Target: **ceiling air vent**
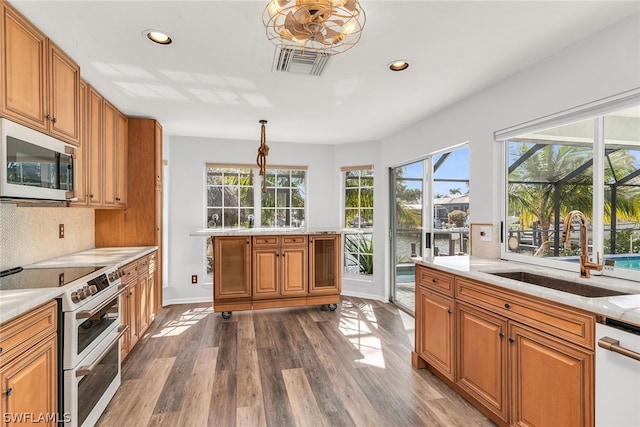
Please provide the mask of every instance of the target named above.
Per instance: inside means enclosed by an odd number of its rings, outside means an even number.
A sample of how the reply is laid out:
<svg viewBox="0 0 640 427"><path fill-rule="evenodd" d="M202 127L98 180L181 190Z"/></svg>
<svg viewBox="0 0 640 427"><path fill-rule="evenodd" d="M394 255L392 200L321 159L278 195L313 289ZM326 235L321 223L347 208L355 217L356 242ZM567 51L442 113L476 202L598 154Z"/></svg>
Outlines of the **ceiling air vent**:
<svg viewBox="0 0 640 427"><path fill-rule="evenodd" d="M331 57L331 54L310 50L304 50L288 47L276 48L274 59L274 70L284 72L304 74L319 76L322 74Z"/></svg>

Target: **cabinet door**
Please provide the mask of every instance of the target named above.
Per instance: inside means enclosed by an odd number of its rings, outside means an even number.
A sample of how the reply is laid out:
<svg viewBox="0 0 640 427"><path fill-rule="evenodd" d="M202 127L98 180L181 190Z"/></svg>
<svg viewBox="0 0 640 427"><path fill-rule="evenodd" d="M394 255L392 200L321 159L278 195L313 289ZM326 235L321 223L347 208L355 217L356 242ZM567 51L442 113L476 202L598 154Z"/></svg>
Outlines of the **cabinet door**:
<svg viewBox="0 0 640 427"><path fill-rule="evenodd" d="M75 185L77 200L71 204L78 206L86 206L88 202L88 194L87 189L88 179L87 175L88 171L87 131L88 129L86 121L88 116L87 105L87 96L88 92L87 85L83 80L80 84L80 136L79 143L76 149L74 170L75 176Z"/></svg>
<svg viewBox="0 0 640 427"><path fill-rule="evenodd" d="M79 66L53 43L49 41L49 85L50 91L49 130L51 135L75 145L79 145L80 133L80 117L79 100L80 70Z"/></svg>
<svg viewBox="0 0 640 427"><path fill-rule="evenodd" d="M507 385L508 372L507 357L507 321L503 318L481 309L477 309L459 301L456 305L458 338L457 342L458 356L456 371L456 381L458 385L482 403L499 417L506 421L508 416Z"/></svg>
<svg viewBox="0 0 640 427"><path fill-rule="evenodd" d="M153 270L149 272L147 282L147 316L149 324L151 324L155 318L155 283L156 272L157 271Z"/></svg>
<svg viewBox="0 0 640 427"><path fill-rule="evenodd" d="M116 205L119 207L127 207L127 159L128 155L127 151L128 147L128 118L120 112L118 112L117 119L117 157L116 162L117 166L116 181Z"/></svg>
<svg viewBox="0 0 640 427"><path fill-rule="evenodd" d="M40 342L8 363L3 365L0 371L0 412L3 416L2 421L3 426L15 425L5 415L13 415L17 416L26 414L36 417L40 415L55 414L57 410L57 354L56 335L54 334ZM46 425L53 426L57 425L54 419L38 425Z"/></svg>
<svg viewBox="0 0 640 427"><path fill-rule="evenodd" d="M279 249L276 245L275 247L254 247L253 252L253 299L272 298L276 298L280 295L279 290L280 273L279 268L280 254Z"/></svg>
<svg viewBox="0 0 640 427"><path fill-rule="evenodd" d="M46 63L47 59L48 45L46 37L11 7L3 1L1 6L3 15L2 29L3 33L0 38L1 57L0 62L0 80L3 86L0 92L2 115L44 132L48 132L48 123L46 116L48 107L47 68Z"/></svg>
<svg viewBox="0 0 640 427"><path fill-rule="evenodd" d="M115 107L105 100L103 100L103 124L104 164L103 206L108 207L112 207L116 206L117 168L117 111Z"/></svg>
<svg viewBox="0 0 640 427"><path fill-rule="evenodd" d="M159 122L155 122L155 148L154 152L155 160L155 171L156 187L162 187L163 183L163 176L162 172L163 162L163 156L162 152L163 144L163 132L162 127Z"/></svg>
<svg viewBox="0 0 640 427"><path fill-rule="evenodd" d="M283 245L280 258L281 268L281 292L282 296L299 296L307 294L308 280L308 251L307 246L291 246Z"/></svg>
<svg viewBox="0 0 640 427"><path fill-rule="evenodd" d="M454 318L454 302L452 298L439 295L420 286L417 291L416 310L416 348L419 355L432 366L452 381L454 380Z"/></svg>
<svg viewBox="0 0 640 427"><path fill-rule="evenodd" d="M102 124L103 116L102 112L103 104L102 96L91 87L89 86L87 105L88 112L87 121L87 151L88 166L88 194L89 204L93 206L101 206L103 203L103 160L104 156L103 149Z"/></svg>
<svg viewBox="0 0 640 427"><path fill-rule="evenodd" d="M138 324L138 333L140 337L146 330L149 324L148 313L148 306L147 285L148 273L141 273L138 279L136 287L136 316Z"/></svg>
<svg viewBox="0 0 640 427"><path fill-rule="evenodd" d="M137 281L129 286L129 290L127 304L128 302L129 320L129 350L133 348L139 340L140 334L139 332L140 318L138 306L138 302Z"/></svg>
<svg viewBox="0 0 640 427"><path fill-rule="evenodd" d="M121 341L121 360L125 359L130 349L131 336L131 323L130 304L129 300L131 295L130 292L130 287L128 284L125 289L120 298L120 306L121 326L129 326L128 331L123 334Z"/></svg>
<svg viewBox="0 0 640 427"><path fill-rule="evenodd" d="M222 236L214 238L214 300L221 299L251 298L251 242L250 237Z"/></svg>
<svg viewBox="0 0 640 427"><path fill-rule="evenodd" d="M565 427L594 425L594 357L593 353L516 323L512 323L509 328L511 375L512 425L531 426L557 425Z"/></svg>
<svg viewBox="0 0 640 427"><path fill-rule="evenodd" d="M309 294L339 294L341 289L340 262L340 235L321 235L317 236L312 236L310 240L309 273Z"/></svg>

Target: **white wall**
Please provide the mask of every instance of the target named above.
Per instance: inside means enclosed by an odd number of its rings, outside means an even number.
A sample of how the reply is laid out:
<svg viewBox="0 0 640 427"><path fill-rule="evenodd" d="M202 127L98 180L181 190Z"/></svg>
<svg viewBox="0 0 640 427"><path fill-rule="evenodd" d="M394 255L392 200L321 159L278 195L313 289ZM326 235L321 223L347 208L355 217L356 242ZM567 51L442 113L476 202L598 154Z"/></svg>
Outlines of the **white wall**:
<svg viewBox="0 0 640 427"><path fill-rule="evenodd" d="M470 208L471 222L500 223L500 195L501 146L493 141L495 131L640 87L640 15L636 14L481 92L467 98L382 141L358 144L324 146L269 143L271 148L269 159L270 164L309 164L308 227L340 227L341 199L340 166L374 163L375 169L375 221L374 238L376 242L375 265L386 265L384 269L376 269L374 285L345 283L345 292L383 299L388 297L388 177L388 168L417 159L444 148L468 141L470 148ZM169 231L169 287L165 294L165 304L185 300L211 300L211 290L188 284L190 275L203 269L203 238L188 237L188 233L203 226L203 169L205 161L252 163L258 146L258 141L229 141L172 137L170 142ZM473 78L473 70L469 70L469 78Z"/></svg>
<svg viewBox="0 0 640 427"><path fill-rule="evenodd" d="M168 238L170 244L166 247L168 259L168 286L164 291L164 304L212 300L212 286L192 285L190 281L192 274L197 274L201 283L203 279L205 247L205 238L188 236L192 232L205 227L205 191L204 170L206 162L245 164L255 164L259 142L259 129L256 125L256 141L244 141L186 137L169 137L168 162L170 173L169 177ZM333 146L281 143L266 140L270 148L267 165L307 166L307 225L311 228L339 228L338 182L334 167Z"/></svg>

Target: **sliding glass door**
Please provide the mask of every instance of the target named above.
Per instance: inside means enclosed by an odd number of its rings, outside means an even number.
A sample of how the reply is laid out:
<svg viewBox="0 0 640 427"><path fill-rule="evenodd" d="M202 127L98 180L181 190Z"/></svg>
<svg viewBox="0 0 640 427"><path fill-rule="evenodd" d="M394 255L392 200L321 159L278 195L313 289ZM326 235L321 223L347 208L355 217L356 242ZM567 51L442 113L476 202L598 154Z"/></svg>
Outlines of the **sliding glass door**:
<svg viewBox="0 0 640 427"><path fill-rule="evenodd" d="M435 257L469 255L469 146L461 145L439 153L435 153L422 160L390 169L390 204L391 301L411 312L415 311L415 267L411 257L421 257L427 259Z"/></svg>
<svg viewBox="0 0 640 427"><path fill-rule="evenodd" d="M417 162L390 169L390 191L391 225L390 229L391 247L391 299L397 304L413 312L415 308L415 282L414 273L415 269L410 257L423 256L424 240L423 220L425 209L423 201L424 185L424 161Z"/></svg>

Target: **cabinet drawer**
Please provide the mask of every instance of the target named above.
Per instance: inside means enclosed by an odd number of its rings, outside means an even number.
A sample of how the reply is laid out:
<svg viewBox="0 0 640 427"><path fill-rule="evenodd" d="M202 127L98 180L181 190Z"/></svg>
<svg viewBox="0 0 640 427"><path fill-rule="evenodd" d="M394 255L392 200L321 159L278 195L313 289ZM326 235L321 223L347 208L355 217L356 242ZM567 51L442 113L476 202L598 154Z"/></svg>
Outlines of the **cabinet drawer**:
<svg viewBox="0 0 640 427"><path fill-rule="evenodd" d="M138 259L137 264L137 271L139 276L148 274L149 270L149 256L148 255L142 257Z"/></svg>
<svg viewBox="0 0 640 427"><path fill-rule="evenodd" d="M50 334L55 333L57 329L57 304L54 300L47 303L1 325L0 328L0 362L5 363L9 358L26 350Z"/></svg>
<svg viewBox="0 0 640 427"><path fill-rule="evenodd" d="M148 255L148 268L149 272L151 272L155 271L156 267L156 252L154 252Z"/></svg>
<svg viewBox="0 0 640 427"><path fill-rule="evenodd" d="M278 241L278 237L276 236L254 236L253 239L253 244L257 246L272 245L277 245Z"/></svg>
<svg viewBox="0 0 640 427"><path fill-rule="evenodd" d="M432 290L440 292L450 296L454 296L454 276L450 274L443 272L419 265L416 265L416 280L418 285L424 286Z"/></svg>
<svg viewBox="0 0 640 427"><path fill-rule="evenodd" d="M495 286L462 278L456 276L455 283L456 298L487 309L493 312L555 336L593 350L595 343L595 316L591 314L557 304L543 299L521 294Z"/></svg>
<svg viewBox="0 0 640 427"><path fill-rule="evenodd" d="M308 243L307 236L300 235L296 235L294 236L284 236L282 237L282 241L283 245L305 245Z"/></svg>
<svg viewBox="0 0 640 427"><path fill-rule="evenodd" d="M123 272L122 280L123 284L128 284L135 281L137 278L137 262L135 261L128 264L121 268Z"/></svg>

